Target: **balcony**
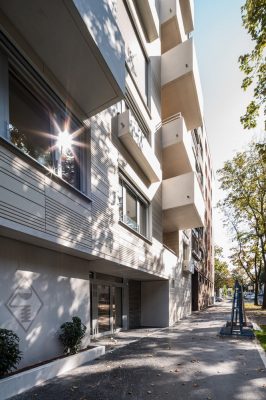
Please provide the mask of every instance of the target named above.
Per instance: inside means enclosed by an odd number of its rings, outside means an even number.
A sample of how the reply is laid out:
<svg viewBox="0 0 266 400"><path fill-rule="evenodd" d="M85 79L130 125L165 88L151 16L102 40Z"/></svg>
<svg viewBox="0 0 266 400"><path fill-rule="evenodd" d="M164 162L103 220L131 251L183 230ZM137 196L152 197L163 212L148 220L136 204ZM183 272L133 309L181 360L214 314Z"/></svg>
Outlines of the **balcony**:
<svg viewBox="0 0 266 400"><path fill-rule="evenodd" d="M194 1L192 0L179 0L180 4L181 12L182 12L183 22L186 35L187 34L194 30Z"/></svg>
<svg viewBox="0 0 266 400"><path fill-rule="evenodd" d="M56 82L56 86L61 88L69 102L74 101L87 116L91 116L122 99L125 88L125 55L124 42L111 10L107 3L102 1L85 1L81 0L57 1L27 0L27 6L20 0L5 1L0 0L0 18L4 28L10 38L15 37L16 45L21 48L28 58L32 59L39 71L49 78L52 83Z"/></svg>
<svg viewBox="0 0 266 400"><path fill-rule="evenodd" d="M165 180L164 179L162 184L163 224L164 232L172 232L178 230L192 229L193 228L204 226L204 214L205 210L204 201L199 185L197 177L195 172L191 172Z"/></svg>
<svg viewBox="0 0 266 400"><path fill-rule="evenodd" d="M152 1L134 0L134 2L141 20L145 30L146 36L149 42L153 41L159 37L159 20L158 16L154 2L154 0Z"/></svg>
<svg viewBox="0 0 266 400"><path fill-rule="evenodd" d="M126 109L126 111L122 113L117 116L118 128L118 136L131 155L138 164L148 178L153 183L161 180L162 176L161 166L152 149L147 139L143 133L134 117L130 111Z"/></svg>
<svg viewBox="0 0 266 400"><path fill-rule="evenodd" d="M161 8L161 46L162 54L181 43L186 40L186 36L183 23L181 9L178 0L164 0L164 7Z"/></svg>
<svg viewBox="0 0 266 400"><path fill-rule="evenodd" d="M194 40L190 39L185 42L168 51L162 55L161 62L162 101L162 114L163 120L168 118L180 112L184 118L188 131L203 125L203 104L201 87L196 56L193 41Z"/></svg>
<svg viewBox="0 0 266 400"><path fill-rule="evenodd" d="M195 171L195 159L192 148L192 140L191 133L187 131L184 119L181 114L177 114L177 115L164 121L162 127L163 160L163 178L165 179L173 177L179 175L184 174L188 172Z"/></svg>
<svg viewBox="0 0 266 400"><path fill-rule="evenodd" d="M182 267L183 265L183 272L186 272L192 274L194 273L194 264L192 260L183 260Z"/></svg>

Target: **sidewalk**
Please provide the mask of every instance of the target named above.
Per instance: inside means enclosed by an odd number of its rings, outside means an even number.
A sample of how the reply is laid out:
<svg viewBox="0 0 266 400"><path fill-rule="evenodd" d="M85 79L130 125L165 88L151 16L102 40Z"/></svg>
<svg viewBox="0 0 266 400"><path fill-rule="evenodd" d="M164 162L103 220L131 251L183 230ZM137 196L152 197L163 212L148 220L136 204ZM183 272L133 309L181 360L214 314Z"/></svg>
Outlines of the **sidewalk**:
<svg viewBox="0 0 266 400"><path fill-rule="evenodd" d="M104 357L81 367L19 396L12 398L18 400L28 400L32 399L47 400L61 399L68 400L118 400L122 399L137 400L147 399L152 400L188 400L192 399L205 400L266 400L266 369L256 348L254 341L218 337L217 333L226 320L230 319L230 304L222 303L203 312L195 313L189 318L179 323L174 327L161 330L144 329L120 333L117 339L113 340L105 339L99 342L107 341L109 351ZM111 347L118 347L114 352Z"/></svg>

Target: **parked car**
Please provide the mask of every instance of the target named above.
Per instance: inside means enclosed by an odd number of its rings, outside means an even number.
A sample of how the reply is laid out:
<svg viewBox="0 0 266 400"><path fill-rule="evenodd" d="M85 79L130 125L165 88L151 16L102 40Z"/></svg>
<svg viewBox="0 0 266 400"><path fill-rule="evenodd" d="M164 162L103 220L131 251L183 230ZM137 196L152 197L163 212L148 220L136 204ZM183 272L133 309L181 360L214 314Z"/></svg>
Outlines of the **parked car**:
<svg viewBox="0 0 266 400"><path fill-rule="evenodd" d="M221 297L215 297L215 302L223 302L223 298Z"/></svg>
<svg viewBox="0 0 266 400"><path fill-rule="evenodd" d="M254 300L255 298L255 294L253 293L246 293L245 295L244 293L244 298L248 300Z"/></svg>

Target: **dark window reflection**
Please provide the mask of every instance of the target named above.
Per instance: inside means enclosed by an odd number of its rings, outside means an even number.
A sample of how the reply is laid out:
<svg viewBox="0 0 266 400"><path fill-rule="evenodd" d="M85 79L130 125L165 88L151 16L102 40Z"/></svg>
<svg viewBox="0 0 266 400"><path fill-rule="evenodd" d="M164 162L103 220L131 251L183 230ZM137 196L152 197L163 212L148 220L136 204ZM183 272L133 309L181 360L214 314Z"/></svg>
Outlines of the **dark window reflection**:
<svg viewBox="0 0 266 400"><path fill-rule="evenodd" d="M99 333L105 332L110 330L110 287L105 285L99 285L98 288L98 329Z"/></svg>
<svg viewBox="0 0 266 400"><path fill-rule="evenodd" d="M79 189L80 185L78 160L80 160L80 150L78 145L79 137L74 137L73 141L68 139L72 137L72 132L82 131L78 125L74 123L64 111L47 100L47 102L41 101L38 96L30 91L10 72L9 81L9 116L10 120L9 127L10 138L11 142L26 154L30 156L43 165L48 168L71 185ZM68 128L61 146L60 134L66 130L66 123Z"/></svg>

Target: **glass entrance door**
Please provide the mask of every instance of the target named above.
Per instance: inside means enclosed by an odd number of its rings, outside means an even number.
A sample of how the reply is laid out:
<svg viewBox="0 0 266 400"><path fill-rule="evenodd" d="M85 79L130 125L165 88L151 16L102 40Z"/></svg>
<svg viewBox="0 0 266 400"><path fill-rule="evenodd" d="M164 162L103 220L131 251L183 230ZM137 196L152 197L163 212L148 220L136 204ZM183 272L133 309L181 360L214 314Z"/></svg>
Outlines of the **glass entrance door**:
<svg viewBox="0 0 266 400"><path fill-rule="evenodd" d="M122 327L122 288L120 287L112 287L112 305L113 325L113 329L115 330Z"/></svg>
<svg viewBox="0 0 266 400"><path fill-rule="evenodd" d="M110 331L111 327L110 326L110 286L104 285L98 285L98 332L101 333L108 331Z"/></svg>

